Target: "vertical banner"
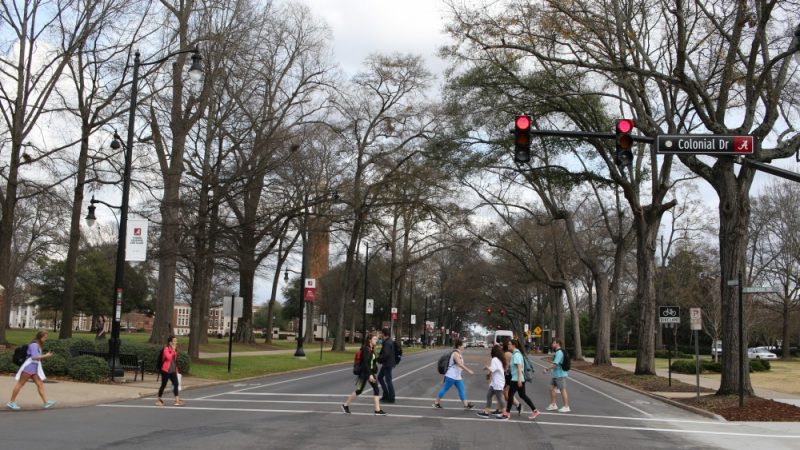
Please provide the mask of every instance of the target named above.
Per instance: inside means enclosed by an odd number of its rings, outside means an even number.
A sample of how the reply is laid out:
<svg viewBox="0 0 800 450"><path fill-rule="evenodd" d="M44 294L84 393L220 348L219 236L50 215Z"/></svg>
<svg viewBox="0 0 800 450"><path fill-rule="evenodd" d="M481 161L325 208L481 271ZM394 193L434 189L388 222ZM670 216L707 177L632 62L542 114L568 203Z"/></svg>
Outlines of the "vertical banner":
<svg viewBox="0 0 800 450"><path fill-rule="evenodd" d="M307 302L314 302L316 297L316 286L315 279L311 278L306 278L305 280L304 289L303 300Z"/></svg>
<svg viewBox="0 0 800 450"><path fill-rule="evenodd" d="M125 261L137 262L146 260L148 225L149 223L147 219L128 219L126 229L126 236Z"/></svg>

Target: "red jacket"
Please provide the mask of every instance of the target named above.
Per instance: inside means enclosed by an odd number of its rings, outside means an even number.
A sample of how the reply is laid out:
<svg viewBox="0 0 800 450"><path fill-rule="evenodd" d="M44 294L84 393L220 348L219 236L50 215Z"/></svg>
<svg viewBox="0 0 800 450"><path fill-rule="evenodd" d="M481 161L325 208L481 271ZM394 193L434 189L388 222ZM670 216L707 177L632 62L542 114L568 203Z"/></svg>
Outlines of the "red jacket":
<svg viewBox="0 0 800 450"><path fill-rule="evenodd" d="M163 372L169 372L170 362L174 361L175 365L175 369L176 373L179 373L177 361L177 353L171 346L166 345L163 350L161 370Z"/></svg>

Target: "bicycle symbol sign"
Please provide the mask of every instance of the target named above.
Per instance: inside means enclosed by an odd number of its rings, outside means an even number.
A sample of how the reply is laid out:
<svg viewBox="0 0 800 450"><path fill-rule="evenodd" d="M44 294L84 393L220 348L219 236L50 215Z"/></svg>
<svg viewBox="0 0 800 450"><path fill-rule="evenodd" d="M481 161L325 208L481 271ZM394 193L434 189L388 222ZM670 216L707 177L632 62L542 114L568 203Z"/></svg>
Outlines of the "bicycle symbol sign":
<svg viewBox="0 0 800 450"><path fill-rule="evenodd" d="M659 306L659 323L680 323L680 307L676 306Z"/></svg>

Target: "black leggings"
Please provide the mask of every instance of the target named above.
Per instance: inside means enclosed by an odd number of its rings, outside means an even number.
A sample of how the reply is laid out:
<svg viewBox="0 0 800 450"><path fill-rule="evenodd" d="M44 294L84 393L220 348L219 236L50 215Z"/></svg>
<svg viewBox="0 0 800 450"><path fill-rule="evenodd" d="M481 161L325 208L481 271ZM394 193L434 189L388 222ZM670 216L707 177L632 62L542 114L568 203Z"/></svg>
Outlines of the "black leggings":
<svg viewBox="0 0 800 450"><path fill-rule="evenodd" d="M530 407L532 411L536 409L533 403L530 399L525 392L525 383L523 382L520 388L517 383L513 380L509 386L510 387L508 397L509 395L509 400L506 405L506 412L510 413L511 409L513 396L516 394Z"/></svg>
<svg viewBox="0 0 800 450"><path fill-rule="evenodd" d="M356 383L356 389L355 391L356 395L360 395L362 393L368 382L368 378L361 378L359 377ZM369 383L373 389L373 396L380 396L380 390L377 383L373 381Z"/></svg>
<svg viewBox="0 0 800 450"><path fill-rule="evenodd" d="M158 397L161 398L165 389L168 380L172 381L173 388L173 392L176 397L179 395L178 382L178 377L177 372L173 373L168 373L161 370L161 384L160 388L158 392Z"/></svg>

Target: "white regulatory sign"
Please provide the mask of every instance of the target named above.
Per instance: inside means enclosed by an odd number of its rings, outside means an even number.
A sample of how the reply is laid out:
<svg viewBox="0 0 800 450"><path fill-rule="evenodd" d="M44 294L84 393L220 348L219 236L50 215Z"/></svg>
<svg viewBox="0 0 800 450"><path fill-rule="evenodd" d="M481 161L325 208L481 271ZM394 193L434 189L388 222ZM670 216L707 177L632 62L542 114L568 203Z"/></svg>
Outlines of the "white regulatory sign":
<svg viewBox="0 0 800 450"><path fill-rule="evenodd" d="M702 330L702 315L701 308L690 308L690 322L691 330Z"/></svg>
<svg viewBox="0 0 800 450"><path fill-rule="evenodd" d="M374 306L374 300L372 299L366 299L366 313L369 314L373 314Z"/></svg>

